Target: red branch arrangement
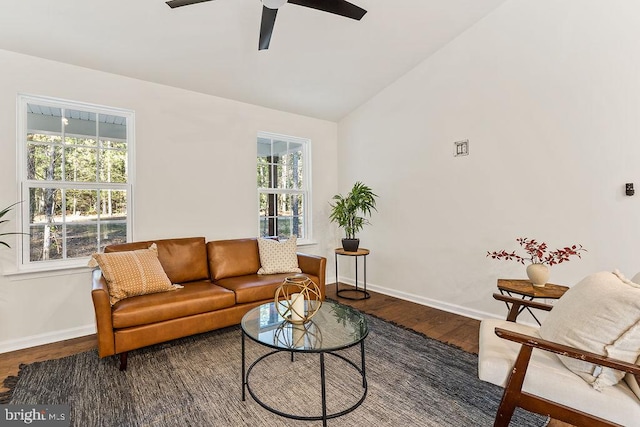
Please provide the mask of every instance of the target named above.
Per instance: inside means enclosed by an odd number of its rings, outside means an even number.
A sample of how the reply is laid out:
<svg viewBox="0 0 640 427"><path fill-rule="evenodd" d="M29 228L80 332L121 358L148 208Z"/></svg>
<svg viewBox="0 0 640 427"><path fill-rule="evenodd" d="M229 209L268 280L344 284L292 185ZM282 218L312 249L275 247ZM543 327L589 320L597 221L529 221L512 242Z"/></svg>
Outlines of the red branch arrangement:
<svg viewBox="0 0 640 427"><path fill-rule="evenodd" d="M576 256L581 259L581 252L587 252L581 245L573 245L570 247L566 247L552 251L547 250L547 244L543 242L538 243L535 239L522 238L515 239L529 256L525 257L517 255L514 251L510 253L504 250L491 252L487 252L487 256L495 259L514 260L524 265L526 260L532 263L546 264L550 266L564 262L569 261L571 256Z"/></svg>

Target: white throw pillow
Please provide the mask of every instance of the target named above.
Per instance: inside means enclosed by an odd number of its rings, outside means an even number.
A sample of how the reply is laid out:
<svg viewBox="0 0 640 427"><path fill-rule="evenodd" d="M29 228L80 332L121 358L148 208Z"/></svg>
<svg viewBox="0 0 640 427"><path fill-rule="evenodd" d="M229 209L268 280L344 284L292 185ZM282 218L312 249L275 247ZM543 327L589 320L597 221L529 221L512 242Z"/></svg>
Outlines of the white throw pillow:
<svg viewBox="0 0 640 427"><path fill-rule="evenodd" d="M629 285L614 273L600 272L587 277L571 288L558 300L540 328L540 334L542 338L634 364L640 355L640 288ZM568 369L579 375L597 389L616 384L625 376L623 372L607 368L603 368L588 362L560 356L562 361Z"/></svg>
<svg viewBox="0 0 640 427"><path fill-rule="evenodd" d="M629 284L633 286L638 287L640 288L640 272L639 272L631 279Z"/></svg>
<svg viewBox="0 0 640 427"><path fill-rule="evenodd" d="M638 280L640 280L640 273L636 274L631 280L626 278L623 274L616 269L613 273L614 274L623 282L633 287L640 288L640 284L639 284Z"/></svg>
<svg viewBox="0 0 640 427"><path fill-rule="evenodd" d="M261 275L281 273L302 273L298 265L297 252L297 240L295 236L291 236L287 241L279 241L271 239L259 238L258 241L259 253L261 266L257 273Z"/></svg>

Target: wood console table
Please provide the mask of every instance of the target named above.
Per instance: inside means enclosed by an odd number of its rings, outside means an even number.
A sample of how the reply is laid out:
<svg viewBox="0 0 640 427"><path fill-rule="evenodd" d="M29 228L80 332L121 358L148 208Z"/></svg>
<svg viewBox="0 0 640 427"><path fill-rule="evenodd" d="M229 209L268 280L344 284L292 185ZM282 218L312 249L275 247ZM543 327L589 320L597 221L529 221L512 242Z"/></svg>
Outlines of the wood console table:
<svg viewBox="0 0 640 427"><path fill-rule="evenodd" d="M523 279L497 279L497 287L502 295L506 294L510 296L513 294L521 295L523 299L527 299L532 300L536 298L554 299L558 299L570 288L565 286L548 283L543 287L534 287L530 281ZM522 307L518 313L518 315L526 308L538 324L542 324L528 307ZM506 303L508 309L510 308L508 303Z"/></svg>

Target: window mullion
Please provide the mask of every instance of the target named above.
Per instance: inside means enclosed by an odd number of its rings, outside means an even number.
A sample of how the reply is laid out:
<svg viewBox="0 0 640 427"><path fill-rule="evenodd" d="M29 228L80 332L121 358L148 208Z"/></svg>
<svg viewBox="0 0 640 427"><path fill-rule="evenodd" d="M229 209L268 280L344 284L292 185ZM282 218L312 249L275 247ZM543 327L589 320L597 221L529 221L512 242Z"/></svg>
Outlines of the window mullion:
<svg viewBox="0 0 640 427"><path fill-rule="evenodd" d="M62 232L62 258L66 260L68 255L67 252L67 239L68 233L67 235L66 211L66 196L67 192L66 189L61 189L62 197L62 203L61 210L62 222L61 226Z"/></svg>

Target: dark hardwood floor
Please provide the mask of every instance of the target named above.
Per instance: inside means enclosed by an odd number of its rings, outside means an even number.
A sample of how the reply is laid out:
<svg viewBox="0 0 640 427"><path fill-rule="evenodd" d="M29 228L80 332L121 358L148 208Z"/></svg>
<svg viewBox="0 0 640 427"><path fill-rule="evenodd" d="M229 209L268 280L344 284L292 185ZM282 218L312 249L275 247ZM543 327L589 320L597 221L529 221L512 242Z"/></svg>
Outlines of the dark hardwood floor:
<svg viewBox="0 0 640 427"><path fill-rule="evenodd" d="M354 301L337 297L335 284L327 285L327 297L337 300L341 303L350 305L366 313L414 330L432 338L448 343L469 352L478 353L478 345L479 321L397 298L370 291L371 298L358 301ZM340 289L349 289L348 285L340 284ZM351 296L349 291L346 296Z"/></svg>
<svg viewBox="0 0 640 427"><path fill-rule="evenodd" d="M326 293L328 297L354 307L364 312L405 327L410 328L432 338L448 343L469 352L478 353L478 341L479 321L382 294L370 291L371 298L365 300L355 301L337 297L335 284L328 284ZM17 375L20 364L26 364L34 362L59 358L97 348L95 335L88 336L45 345L3 354L0 359L0 384L9 376ZM561 427L569 425L551 420L550 427ZM339 289L348 289L348 285L341 284ZM1 387L0 391L6 391L6 387Z"/></svg>

